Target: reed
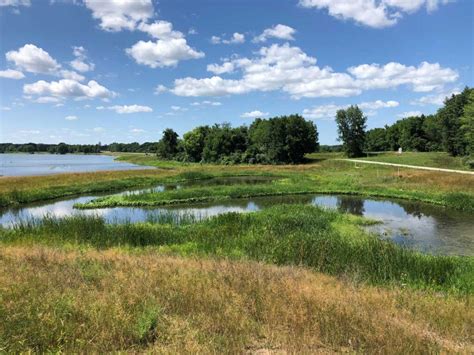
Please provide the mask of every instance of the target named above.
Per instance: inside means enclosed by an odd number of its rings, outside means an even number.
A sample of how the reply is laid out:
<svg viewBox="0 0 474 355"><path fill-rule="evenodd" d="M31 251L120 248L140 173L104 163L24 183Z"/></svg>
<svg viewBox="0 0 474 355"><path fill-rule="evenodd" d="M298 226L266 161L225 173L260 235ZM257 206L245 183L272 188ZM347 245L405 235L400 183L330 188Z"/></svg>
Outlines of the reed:
<svg viewBox="0 0 474 355"><path fill-rule="evenodd" d="M281 205L251 214L230 213L199 221L187 216L179 217L164 216L159 224L153 223L110 225L99 217L78 216L62 219L48 218L38 221L20 222L10 230L1 230L0 243L38 243L50 245L82 245L102 249L116 247L137 248L154 247L161 251L189 255L249 259L280 265L302 265L327 274L348 277L353 280L379 284L392 284L434 289L458 293L472 293L474 289L474 259L470 257L438 256L423 254L381 239L364 231L362 225L369 223L364 219L306 205Z"/></svg>

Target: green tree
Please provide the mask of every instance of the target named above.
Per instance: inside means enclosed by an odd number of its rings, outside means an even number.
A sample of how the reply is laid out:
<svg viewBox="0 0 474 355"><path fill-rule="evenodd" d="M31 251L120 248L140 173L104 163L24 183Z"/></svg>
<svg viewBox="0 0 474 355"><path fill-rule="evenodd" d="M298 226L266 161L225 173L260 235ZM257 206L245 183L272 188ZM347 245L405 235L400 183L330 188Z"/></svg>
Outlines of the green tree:
<svg viewBox="0 0 474 355"><path fill-rule="evenodd" d="M250 146L248 152L253 162L262 163L298 163L303 161L305 154L316 151L319 147L317 129L313 122L307 121L300 115L291 115L272 118L266 120L258 119L253 122L249 129Z"/></svg>
<svg viewBox="0 0 474 355"><path fill-rule="evenodd" d="M350 106L350 108L338 110L336 116L336 120L338 127L339 140L343 141L343 147L346 154L350 157L359 157L363 155L363 152L365 140L365 131L367 118L357 106Z"/></svg>
<svg viewBox="0 0 474 355"><path fill-rule="evenodd" d="M195 128L191 131L188 132L183 135L183 147L186 155L186 159L192 162L198 162L202 160L202 156L205 145L205 142L210 130L209 126L201 126Z"/></svg>
<svg viewBox="0 0 474 355"><path fill-rule="evenodd" d="M243 127L233 128L227 123L219 125L217 124L211 127L206 138L202 156L203 160L207 162L227 162L229 157L233 156L232 161L236 163L240 162L240 157L247 147L247 129Z"/></svg>
<svg viewBox="0 0 474 355"><path fill-rule="evenodd" d="M423 123L425 118L422 114L422 116L418 116L408 117L398 122L400 126L400 132L399 143L401 147L405 150L412 151L426 151L426 141L425 134L423 130Z"/></svg>
<svg viewBox="0 0 474 355"><path fill-rule="evenodd" d="M474 155L474 90L471 89L467 100L467 104L464 106L463 115L461 118L461 129L466 145L467 149L466 153Z"/></svg>
<svg viewBox="0 0 474 355"><path fill-rule="evenodd" d="M158 143L157 155L161 158L166 159L171 159L175 158L175 157L178 152L178 134L172 129L169 128L164 130L163 135L161 139Z"/></svg>
<svg viewBox="0 0 474 355"><path fill-rule="evenodd" d="M390 149L387 140L387 133L385 128L376 128L370 130L366 133L365 144L365 149L368 151L375 152L386 151Z"/></svg>
<svg viewBox="0 0 474 355"><path fill-rule="evenodd" d="M440 120L437 115L429 115L425 117L423 124L423 131L426 138L426 151L440 151L443 149L442 140L442 128Z"/></svg>
<svg viewBox="0 0 474 355"><path fill-rule="evenodd" d="M455 95L445 101L444 107L439 110L437 114L439 115L442 127L443 144L446 151L454 156L467 154L467 143L464 132L461 128L461 118L464 114L464 108L468 102L468 98L470 94L474 89L465 88L462 93Z"/></svg>
<svg viewBox="0 0 474 355"><path fill-rule="evenodd" d="M68 145L62 142L58 144L57 151L58 153L64 155L62 154L67 154L69 152L69 148Z"/></svg>

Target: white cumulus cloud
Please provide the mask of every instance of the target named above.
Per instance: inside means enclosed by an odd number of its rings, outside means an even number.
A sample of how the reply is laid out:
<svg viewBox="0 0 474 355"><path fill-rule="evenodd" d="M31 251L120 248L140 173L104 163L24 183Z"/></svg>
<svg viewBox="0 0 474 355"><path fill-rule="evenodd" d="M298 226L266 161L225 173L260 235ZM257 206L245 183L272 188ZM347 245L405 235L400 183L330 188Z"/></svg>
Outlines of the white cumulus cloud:
<svg viewBox="0 0 474 355"><path fill-rule="evenodd" d="M94 70L95 66L95 64L87 61L87 56L85 48L81 46L74 46L73 49L73 53L75 57L75 59L74 60L70 62L71 67L77 71L82 72L86 72Z"/></svg>
<svg viewBox="0 0 474 355"><path fill-rule="evenodd" d="M401 118L412 117L421 116L422 114L422 112L420 111L406 111L408 112L404 112L397 115L397 117Z"/></svg>
<svg viewBox="0 0 474 355"><path fill-rule="evenodd" d="M108 110L112 110L120 114L127 114L145 112L151 112L154 110L150 107L148 106L144 106L133 104L135 105L118 105L110 106L106 107L102 106L97 107L98 110L102 110L106 109Z"/></svg>
<svg viewBox="0 0 474 355"><path fill-rule="evenodd" d="M130 48L126 49L126 52L139 64L147 65L152 68L162 67L175 66L182 60L196 59L204 57L204 53L193 49L187 43L186 39L182 38L172 38L167 40L147 41L140 41L136 43Z"/></svg>
<svg viewBox="0 0 474 355"><path fill-rule="evenodd" d="M25 77L23 73L21 71L9 69L5 69L7 70L0 71L0 77L2 78L15 79L17 80L22 79Z"/></svg>
<svg viewBox="0 0 474 355"><path fill-rule="evenodd" d="M154 38L158 39L167 40L175 38L183 38L184 34L178 31L174 31L172 23L165 21L156 21L150 24L146 23L140 23L137 28L141 31L147 33Z"/></svg>
<svg viewBox="0 0 474 355"><path fill-rule="evenodd" d="M29 0L0 0L0 7L13 6L13 7L24 6L29 6L31 5L31 1Z"/></svg>
<svg viewBox="0 0 474 355"><path fill-rule="evenodd" d="M331 104L326 104L303 110L303 114L306 118L313 119L334 119L336 114L338 110L348 108L350 104L341 105ZM357 104L358 107L363 110L370 110L364 113L369 116L377 113L375 110L383 108L389 108L398 107L399 105L398 101L391 100L387 101L377 100L376 101L364 102Z"/></svg>
<svg viewBox="0 0 474 355"><path fill-rule="evenodd" d="M359 24L375 28L382 28L392 26L396 24L403 17L403 13L413 13L424 7L429 11L437 10L439 4L446 4L452 0L382 0L378 1L374 0L299 0L299 4L303 7L308 8L314 8L320 10L327 10L328 14L333 17L344 20L352 20Z"/></svg>
<svg viewBox="0 0 474 355"><path fill-rule="evenodd" d="M28 72L46 74L55 74L59 70L60 66L55 59L50 56L49 53L33 44L27 44L17 50L8 51L5 56L7 60L14 63L18 69L24 70Z"/></svg>
<svg viewBox="0 0 474 355"><path fill-rule="evenodd" d="M100 21L100 27L105 30L114 32L124 30L122 29L134 30L139 22L146 21L154 15L154 8L151 0L84 0L85 6L92 11L92 17Z"/></svg>
<svg viewBox="0 0 474 355"><path fill-rule="evenodd" d="M74 115L69 115L65 117L65 120L71 121L76 120L78 120L78 117Z"/></svg>
<svg viewBox="0 0 474 355"><path fill-rule="evenodd" d="M107 99L115 97L117 94L93 80L89 81L87 84L83 84L77 81L69 79L60 79L62 80L49 82L41 80L31 84L25 84L23 87L23 92L28 95L47 96L66 99L66 98L81 99Z"/></svg>
<svg viewBox="0 0 474 355"><path fill-rule="evenodd" d="M259 118L264 117L269 115L269 113L267 112L263 112L259 110L256 110L252 111L246 112L241 115L242 118Z"/></svg>
<svg viewBox="0 0 474 355"><path fill-rule="evenodd" d="M374 110L382 108L391 108L399 106L399 102L393 100L385 101L385 102L381 100L375 100L377 101L367 102L363 102L358 105L360 109L367 109Z"/></svg>
<svg viewBox="0 0 474 355"><path fill-rule="evenodd" d="M41 96L34 100L33 101L33 102L42 104L53 103L57 103L61 101L62 100L56 97L48 96Z"/></svg>
<svg viewBox="0 0 474 355"><path fill-rule="evenodd" d="M216 44L222 44L220 43L227 44L238 44L245 43L245 35L237 32L236 32L232 34L232 35L229 39L225 39L220 36L212 36L211 39L211 43Z"/></svg>
<svg viewBox="0 0 474 355"><path fill-rule="evenodd" d="M155 95L159 95L163 93L168 91L168 88L165 86L161 84L159 84L155 89L154 93Z"/></svg>
<svg viewBox="0 0 474 355"><path fill-rule="evenodd" d="M277 25L271 28L265 29L262 34L254 38L253 42L264 42L268 39L270 38L274 38L286 40L294 40L293 36L296 32L297 31L293 28L285 25L279 24L277 24Z"/></svg>
<svg viewBox="0 0 474 355"><path fill-rule="evenodd" d="M211 72L215 74L220 74L229 73L233 71L234 71L235 67L233 62L225 62L221 65L217 64L211 64L207 65L207 71Z"/></svg>
<svg viewBox="0 0 474 355"><path fill-rule="evenodd" d="M81 81L85 80L85 78L84 76L73 71L67 70L62 70L58 73L65 79L68 79L76 81Z"/></svg>
<svg viewBox="0 0 474 355"><path fill-rule="evenodd" d="M179 78L174 81L174 87L170 91L179 96L212 96L242 94L257 91L268 91L281 90L291 95L292 98L315 97L344 97L357 95L366 90L389 88L394 88L404 84L416 91L429 91L441 88L447 83L456 81L459 73L449 68L442 68L440 64L423 62L417 67L392 62L384 65L374 64L365 64L348 68L347 72L336 72L330 67L320 67L316 65L316 58L309 56L299 48L286 43L281 45L275 44L268 47L262 47L254 58L242 58L226 59L222 64L209 64L207 70L217 74L221 74L238 71L241 75L236 79L228 79L217 75L206 78L195 78L191 77Z"/></svg>
<svg viewBox="0 0 474 355"><path fill-rule="evenodd" d="M205 100L205 101L198 102L200 101L193 102L189 105L194 106L221 106L222 104L221 102L217 101L213 101Z"/></svg>
<svg viewBox="0 0 474 355"><path fill-rule="evenodd" d="M442 106L444 103L445 99L450 97L450 96L454 94L454 95L458 94L462 91L458 89L453 90L439 93L430 95L423 96L417 99L410 102L413 105L423 106L428 105Z"/></svg>
<svg viewBox="0 0 474 355"><path fill-rule="evenodd" d="M457 81L458 73L450 68L442 68L439 63L434 63L422 62L418 67L412 66L406 66L402 64L394 62L390 62L382 66L375 64L365 64L349 68L348 70L357 80L361 88L374 89L388 88L406 84L412 86L413 90L417 92L426 92L442 88L445 83Z"/></svg>
<svg viewBox="0 0 474 355"><path fill-rule="evenodd" d="M322 105L318 106L308 109L304 109L303 112L303 116L307 118L314 119L333 119L335 116L337 111L341 109L345 109L347 107L344 105L326 104L328 105Z"/></svg>

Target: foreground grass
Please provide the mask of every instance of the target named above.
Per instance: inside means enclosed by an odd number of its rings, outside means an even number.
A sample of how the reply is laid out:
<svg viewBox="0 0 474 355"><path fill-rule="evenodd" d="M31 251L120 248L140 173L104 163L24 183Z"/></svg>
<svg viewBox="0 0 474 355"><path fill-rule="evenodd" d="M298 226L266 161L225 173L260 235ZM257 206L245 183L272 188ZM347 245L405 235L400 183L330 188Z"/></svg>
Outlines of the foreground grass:
<svg viewBox="0 0 474 355"><path fill-rule="evenodd" d="M360 159L372 161L419 166L459 170L469 170L462 157L451 157L448 153L444 152L404 152L402 155L395 152L388 152Z"/></svg>
<svg viewBox="0 0 474 355"><path fill-rule="evenodd" d="M101 249L115 247L138 248L149 247L182 255L226 257L236 259L248 259L281 265L303 265L328 274L341 276L373 284L409 285L413 287L435 289L449 292L470 294L474 292L474 258L426 255L400 247L391 242L382 240L376 236L367 234L360 226L370 222L364 219L330 210L302 205L284 205L249 214L229 213L196 223L136 224L108 225L100 217L72 217L64 219L47 219L37 222L21 223L11 230L1 230L0 243L7 245L16 244L33 244L87 246Z"/></svg>
<svg viewBox="0 0 474 355"><path fill-rule="evenodd" d="M199 260L158 255L152 252L125 252L115 248L104 251L86 250L78 251L35 246L6 246L0 250L0 352L108 352L113 351L175 353L253 353L270 352L313 353L317 352L412 353L452 352L469 353L473 351L472 325L473 309L465 299L423 292L383 289L354 284L298 267L278 267L259 263L218 260Z"/></svg>

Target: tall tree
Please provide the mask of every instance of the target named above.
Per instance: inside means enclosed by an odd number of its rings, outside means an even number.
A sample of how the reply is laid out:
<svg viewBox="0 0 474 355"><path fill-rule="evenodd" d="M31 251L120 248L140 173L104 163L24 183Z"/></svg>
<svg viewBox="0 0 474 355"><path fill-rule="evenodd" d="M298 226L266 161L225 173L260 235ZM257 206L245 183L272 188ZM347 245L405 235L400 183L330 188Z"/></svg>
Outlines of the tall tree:
<svg viewBox="0 0 474 355"><path fill-rule="evenodd" d="M462 133L466 143L467 149L468 154L474 155L474 90L471 89L468 97L467 104L464 106L463 115L461 118L461 127Z"/></svg>
<svg viewBox="0 0 474 355"><path fill-rule="evenodd" d="M425 119L424 114L420 116L416 116L408 117L404 119L399 121L400 127L400 132L399 143L401 147L405 150L416 151L420 151L422 152L426 151L426 141L425 134L423 130L423 123Z"/></svg>
<svg viewBox="0 0 474 355"><path fill-rule="evenodd" d="M203 157L203 151L205 146L205 142L210 130L209 126L200 126L188 132L183 135L183 146L187 159L192 162L200 162Z"/></svg>
<svg viewBox="0 0 474 355"><path fill-rule="evenodd" d="M157 155L164 159L173 159L178 152L178 134L172 129L169 128L164 130L163 135L161 139L158 143Z"/></svg>
<svg viewBox="0 0 474 355"><path fill-rule="evenodd" d="M251 144L249 151L257 162L278 163L297 163L302 162L306 153L314 152L319 148L317 128L312 121L306 121L301 115L291 115L272 118L267 120L256 119L249 129L249 135Z"/></svg>
<svg viewBox="0 0 474 355"><path fill-rule="evenodd" d="M367 118L357 106L351 106L345 110L343 109L337 111L336 120L338 127L339 138L343 143L344 150L349 157L358 157L363 155L363 152L365 140L365 131Z"/></svg>
<svg viewBox="0 0 474 355"><path fill-rule="evenodd" d="M467 103L469 94L473 90L466 87L461 94L453 95L445 101L444 107L439 110L437 114L439 115L441 121L443 142L444 147L447 152L454 156L467 154L467 143L461 129L461 118L464 113L464 107Z"/></svg>

